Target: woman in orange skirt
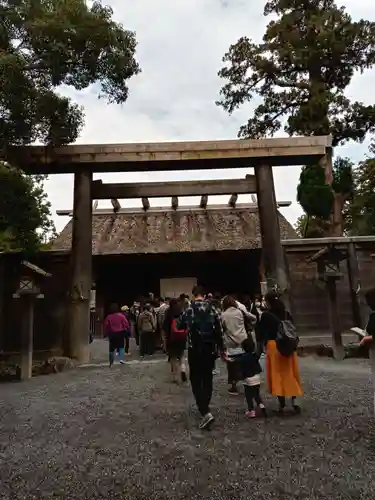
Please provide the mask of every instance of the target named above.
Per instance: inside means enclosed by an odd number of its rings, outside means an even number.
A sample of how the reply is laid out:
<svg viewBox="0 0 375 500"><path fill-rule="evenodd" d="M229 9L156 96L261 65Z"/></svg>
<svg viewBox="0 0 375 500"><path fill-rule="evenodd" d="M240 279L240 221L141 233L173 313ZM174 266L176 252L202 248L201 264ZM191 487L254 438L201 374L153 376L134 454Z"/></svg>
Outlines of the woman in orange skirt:
<svg viewBox="0 0 375 500"><path fill-rule="evenodd" d="M280 354L277 348L276 339L280 321L286 319L292 320L290 313L286 311L285 306L275 292L270 292L265 296L267 307L260 319L259 328L263 341L266 346L266 370L267 388L270 393L278 398L279 406L279 412L283 414L286 404L286 398L291 398L292 407L296 413L300 413L300 408L296 401L296 398L303 395L300 378L297 354L295 353L287 357Z"/></svg>

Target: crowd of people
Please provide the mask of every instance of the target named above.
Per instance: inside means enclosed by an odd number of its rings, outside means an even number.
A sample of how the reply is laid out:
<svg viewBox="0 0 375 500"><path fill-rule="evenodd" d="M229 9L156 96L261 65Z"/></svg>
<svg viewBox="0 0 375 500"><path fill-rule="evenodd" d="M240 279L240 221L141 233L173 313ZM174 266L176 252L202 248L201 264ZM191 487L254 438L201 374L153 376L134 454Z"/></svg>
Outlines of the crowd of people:
<svg viewBox="0 0 375 500"><path fill-rule="evenodd" d="M177 299L155 301L152 296L141 302L135 302L132 307L112 305L109 313L104 322L104 332L109 341L109 362L112 367L117 350L121 364L129 353L129 338L134 335L141 357L154 354L160 348L167 354L173 383L186 383L189 377L192 390L201 418L199 426L203 429L209 427L214 419L210 409L216 360L220 357L227 364L229 395L239 395L238 384L243 383L247 409L245 414L249 419L260 415L266 418L267 412L261 393L261 378L262 370L260 358L265 355L265 377L269 393L277 397L280 416L285 412L288 398L291 402L291 409L297 413L301 411L296 399L303 394L301 384L296 349L298 341L291 316L278 294L270 291L264 298L256 297L243 303L228 295L222 298L217 295L206 294L202 287L194 286L191 298L183 294ZM188 372L184 361L187 350Z"/></svg>
<svg viewBox="0 0 375 500"><path fill-rule="evenodd" d="M205 429L215 420L210 410L216 359L221 357L227 365L229 391L230 395L239 395L238 384L242 380L247 407L246 417L253 418L259 415L268 416L261 394L261 368L260 359L265 356L265 376L268 392L277 398L279 415L284 415L288 398L291 403L291 408L296 414L301 411L296 399L303 394L300 378L297 354L298 336L291 316L277 292L268 292L264 298L258 297L240 302L233 296L228 295L224 297L205 293L201 286L195 286L191 298L183 294L177 299L155 301L152 295L142 301L134 303L132 307L112 305L104 323L104 333L109 341L109 364L113 366L116 350L121 364L129 353L129 339L133 334L142 356L151 355L160 348L168 355L173 383L181 384L189 379L184 361L186 349L192 391L201 417L200 428ZM375 342L375 287L364 294L370 313L361 346L373 346Z"/></svg>

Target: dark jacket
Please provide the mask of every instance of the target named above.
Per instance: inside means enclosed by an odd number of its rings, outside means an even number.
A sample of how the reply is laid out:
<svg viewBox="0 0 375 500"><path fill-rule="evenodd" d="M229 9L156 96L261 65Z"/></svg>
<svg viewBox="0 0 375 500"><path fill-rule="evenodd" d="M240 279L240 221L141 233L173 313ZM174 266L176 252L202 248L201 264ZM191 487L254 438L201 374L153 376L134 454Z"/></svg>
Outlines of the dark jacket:
<svg viewBox="0 0 375 500"><path fill-rule="evenodd" d="M287 310L282 314L272 310L267 310L262 313L259 323L259 327L258 334L261 340L265 344L271 340L276 340L279 327L280 321L284 320L288 320L293 321L291 314Z"/></svg>
<svg viewBox="0 0 375 500"><path fill-rule="evenodd" d="M188 348L194 350L199 350L203 347L210 346L214 351L219 350L221 353L224 349L223 330L219 313L210 302L201 300L194 300L189 307L182 315L178 323L178 327L182 329L186 329L188 333Z"/></svg>

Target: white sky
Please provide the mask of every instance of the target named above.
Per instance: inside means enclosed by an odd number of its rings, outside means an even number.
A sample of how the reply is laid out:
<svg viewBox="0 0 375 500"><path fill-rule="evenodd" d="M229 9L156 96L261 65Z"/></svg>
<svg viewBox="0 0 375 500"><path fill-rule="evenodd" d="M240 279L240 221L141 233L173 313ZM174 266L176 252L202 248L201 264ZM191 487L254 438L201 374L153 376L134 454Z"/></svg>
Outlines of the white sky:
<svg viewBox="0 0 375 500"><path fill-rule="evenodd" d="M114 8L116 20L122 22L127 29L135 30L138 42L137 58L142 68L142 74L131 80L129 100L125 105L108 105L102 100L98 101L95 87L79 93L70 91L65 92L85 108L86 120L85 127L77 143L85 144L96 143L149 142L183 140L208 140L236 138L239 127L250 117L253 105L248 106L229 116L215 104L222 83L216 74L222 65L221 58L232 43L242 36L248 36L260 41L267 21L262 14L265 0L163 0L162 4L153 0L103 0ZM155 173L103 174L95 176L109 182L134 182L222 178L243 178L249 170L234 169L217 171L188 171L171 173L161 172ZM296 187L298 183L300 167L281 167L274 170L277 198L282 201L289 200L293 202L291 207L283 210L284 215L293 223L302 212L296 201ZM55 216L55 210L72 208L73 180L71 175L53 175L47 182L46 186L58 231L62 229L69 218ZM375 82L375 71L369 71L355 78L349 90L350 97L368 104L373 104L373 90ZM341 0L354 18L375 19L375 5L369 0ZM336 150L336 154L348 156L355 160L361 159L366 152L368 143L352 144ZM122 206L140 206L140 200L122 201ZM210 197L210 203L227 202L227 197ZM170 200L152 200L152 206L168 205ZM183 198L180 204L195 204L198 200L194 198ZM249 196L240 196L238 202L251 201ZM98 207L110 206L110 202L102 201Z"/></svg>

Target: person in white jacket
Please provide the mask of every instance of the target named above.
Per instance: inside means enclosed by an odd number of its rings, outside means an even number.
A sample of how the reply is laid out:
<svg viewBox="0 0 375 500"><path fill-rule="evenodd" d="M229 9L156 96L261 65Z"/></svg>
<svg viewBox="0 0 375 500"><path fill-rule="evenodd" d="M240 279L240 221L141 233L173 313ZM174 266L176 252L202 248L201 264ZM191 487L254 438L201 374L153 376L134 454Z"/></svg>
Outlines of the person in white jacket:
<svg viewBox="0 0 375 500"><path fill-rule="evenodd" d="M231 296L226 296L223 300L223 311L221 317L223 325L224 339L227 355L228 382L231 386L229 390L230 395L238 395L237 383L242 379L244 386L245 396L247 404L246 416L250 418L256 417L255 405L259 408L262 414L266 417L266 410L260 394L260 386L261 380L260 375L262 370L255 352L255 342L249 338L246 325L248 315Z"/></svg>
<svg viewBox="0 0 375 500"><path fill-rule="evenodd" d="M236 300L236 304L239 309L246 315L246 317L254 323L256 322L256 316L249 312L244 304Z"/></svg>
<svg viewBox="0 0 375 500"><path fill-rule="evenodd" d="M244 352L241 346L242 343L247 339L248 335L246 328L246 322L245 318L252 323L256 321L256 317L247 310L244 304L241 303L230 296L226 296L223 301L223 306L224 310L221 316L222 321L225 326L227 351L229 358L228 365L227 363L228 375L229 393L233 395L238 395L237 382L242 379L239 374L239 369L240 365L235 361L237 356L242 354Z"/></svg>

